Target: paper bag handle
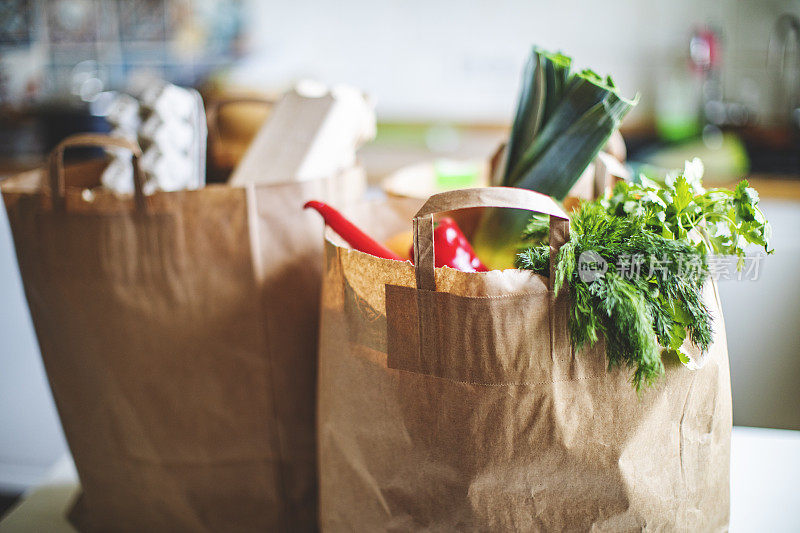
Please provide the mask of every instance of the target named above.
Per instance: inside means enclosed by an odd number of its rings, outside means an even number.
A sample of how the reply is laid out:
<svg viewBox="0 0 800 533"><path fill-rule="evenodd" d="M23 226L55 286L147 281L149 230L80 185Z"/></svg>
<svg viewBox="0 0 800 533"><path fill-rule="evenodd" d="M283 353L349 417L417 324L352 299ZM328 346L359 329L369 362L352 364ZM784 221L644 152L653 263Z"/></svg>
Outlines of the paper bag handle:
<svg viewBox="0 0 800 533"><path fill-rule="evenodd" d="M212 142L220 142L219 121L219 114L221 109L235 104L260 104L270 108L275 102L269 98L254 96L243 96L241 97L233 97L217 100L210 104L206 111L206 117L208 134Z"/></svg>
<svg viewBox="0 0 800 533"><path fill-rule="evenodd" d="M413 221L413 234L416 280L418 289L435 291L435 262L433 240L433 214L441 212L480 207L489 207L521 209L550 215L551 280L554 255L569 237L569 217L551 197L530 190L508 187L487 187L456 190L439 193L430 197L415 215Z"/></svg>
<svg viewBox="0 0 800 533"><path fill-rule="evenodd" d="M49 156L50 180L51 193L54 210L65 210L66 189L64 167L64 153L66 149L76 147L122 148L130 151L132 155L135 206L140 210L145 208L146 204L143 188L143 179L139 164L139 159L141 155L141 149L137 143L122 137L91 133L81 133L72 135L61 141L51 152Z"/></svg>

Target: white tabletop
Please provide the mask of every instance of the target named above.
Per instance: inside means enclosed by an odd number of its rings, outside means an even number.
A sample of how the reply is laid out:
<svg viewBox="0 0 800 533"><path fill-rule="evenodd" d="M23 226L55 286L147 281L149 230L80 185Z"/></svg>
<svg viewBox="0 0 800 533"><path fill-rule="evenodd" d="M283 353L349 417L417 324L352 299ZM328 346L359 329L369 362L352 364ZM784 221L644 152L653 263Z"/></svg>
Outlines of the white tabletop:
<svg viewBox="0 0 800 533"><path fill-rule="evenodd" d="M731 448L731 532L800 532L800 431L796 431L741 427L733 427Z"/></svg>
<svg viewBox="0 0 800 533"><path fill-rule="evenodd" d="M734 427L732 438L731 461L731 532L768 531L772 533L800 531L800 431L795 431L741 427ZM71 457L65 456L55 464L48 478L43 484L29 492L0 522L0 533L37 532L46 531L54 533L76 532L64 518L80 488Z"/></svg>

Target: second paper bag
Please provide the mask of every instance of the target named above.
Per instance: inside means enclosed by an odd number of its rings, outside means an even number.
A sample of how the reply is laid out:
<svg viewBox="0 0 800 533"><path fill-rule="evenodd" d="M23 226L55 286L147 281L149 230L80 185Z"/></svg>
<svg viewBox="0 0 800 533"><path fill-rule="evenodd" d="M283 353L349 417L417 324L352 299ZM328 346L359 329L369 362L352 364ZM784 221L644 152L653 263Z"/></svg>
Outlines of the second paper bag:
<svg viewBox="0 0 800 533"><path fill-rule="evenodd" d="M637 396L626 369L608 369L603 344L575 354L568 332L568 290L555 297L546 278L521 269L475 273L433 268L432 214L461 208L490 207L522 208L551 215L551 257L567 239L569 226L564 214L550 199L529 191L496 187L436 194L418 211L414 219L417 264L379 259L344 247L331 234L328 240L322 298L318 411L322 529L327 531L432 530L615 530L725 530L729 514L729 448L731 424L731 400L725 332L715 286L709 283L705 296L714 316L715 339L702 369L693 370L671 363L660 382ZM401 230L414 213L412 204L387 203L352 213L358 222L383 238Z"/></svg>

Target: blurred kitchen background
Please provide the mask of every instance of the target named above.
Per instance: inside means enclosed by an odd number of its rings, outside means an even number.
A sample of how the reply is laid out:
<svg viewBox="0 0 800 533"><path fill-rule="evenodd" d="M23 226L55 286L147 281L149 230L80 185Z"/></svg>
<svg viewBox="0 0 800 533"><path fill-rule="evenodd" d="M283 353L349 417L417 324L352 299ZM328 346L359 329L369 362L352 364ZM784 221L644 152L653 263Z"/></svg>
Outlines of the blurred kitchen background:
<svg viewBox="0 0 800 533"><path fill-rule="evenodd" d="M732 368L735 425L800 429L800 175L800 0L675 0L667 2L625 0L540 2L520 0L481 0L470 3L440 0L342 0L335 2L228 0L3 0L0 4L0 178L41 165L48 150L71 132L110 130L104 117L115 91L127 91L157 77L198 89L208 103L237 94L274 98L297 80L311 78L330 84L343 82L360 87L376 101L378 137L359 152L372 184L407 164L444 158L486 159L508 133L522 66L532 44L570 54L579 65L612 76L625 95L641 94L641 101L622 126L630 160L677 168L686 159L699 155L707 165L707 182L727 185L746 175L761 192L762 206L773 225L775 254L760 263L759 281L723 281L721 285ZM0 224L0 492L18 492L34 484L66 448L44 374L20 282L5 211L1 211ZM209 139L209 175L225 172L267 115L263 106L219 117L225 140Z"/></svg>

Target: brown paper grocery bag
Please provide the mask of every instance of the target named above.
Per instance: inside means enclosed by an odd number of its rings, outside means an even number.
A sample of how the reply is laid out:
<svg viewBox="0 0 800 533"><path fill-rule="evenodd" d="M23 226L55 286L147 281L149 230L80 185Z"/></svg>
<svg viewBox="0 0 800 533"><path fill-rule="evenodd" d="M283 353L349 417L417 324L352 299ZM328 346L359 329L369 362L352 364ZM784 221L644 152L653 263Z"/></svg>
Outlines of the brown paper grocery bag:
<svg viewBox="0 0 800 533"><path fill-rule="evenodd" d="M530 209L551 215L551 257L568 238L568 221L553 201L534 192L499 187L441 193L430 198L414 217L417 264L380 259L346 248L329 232L322 296L318 414L322 530L331 531L475 531L650 530L711 531L727 529L729 511L729 445L731 425L731 402L725 330L713 283L705 297L714 314L715 341L703 367L695 371L672 363L659 383L637 396L624 369L607 370L603 346L575 353L567 331L568 296L554 297L547 278L522 270L466 273L447 268L433 269L432 213L481 206ZM354 214L355 220L381 237L403 228L386 204Z"/></svg>
<svg viewBox="0 0 800 533"><path fill-rule="evenodd" d="M82 190L98 183L103 160L65 168L62 163L63 150L72 146L122 147L139 156L138 147L123 140L94 135L67 138L53 153L50 172L31 172L2 184L26 293L50 384L84 491L70 518L84 531L225 531L316 530L317 520L315 405L317 324L322 258L320 217L302 211L303 202L314 197L342 206L361 196L364 175L355 172L323 180L245 188L210 186L200 190L143 195L139 178L133 200L100 189Z"/></svg>

